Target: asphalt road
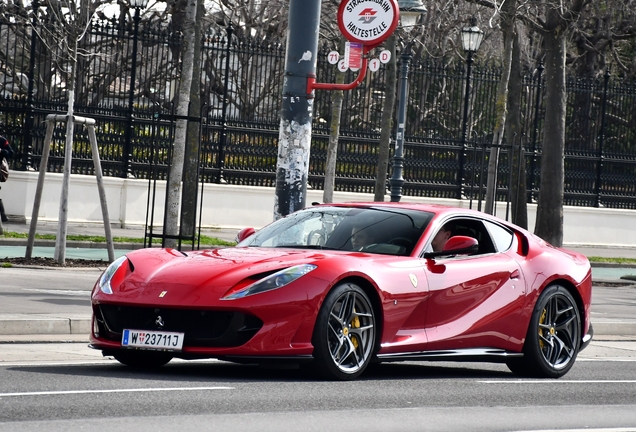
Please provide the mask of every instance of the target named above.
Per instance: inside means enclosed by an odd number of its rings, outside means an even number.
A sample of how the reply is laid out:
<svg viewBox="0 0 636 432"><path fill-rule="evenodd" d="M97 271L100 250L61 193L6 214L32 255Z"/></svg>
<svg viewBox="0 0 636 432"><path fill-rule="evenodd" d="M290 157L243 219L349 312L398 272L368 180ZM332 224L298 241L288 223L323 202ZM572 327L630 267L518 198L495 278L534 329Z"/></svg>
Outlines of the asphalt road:
<svg viewBox="0 0 636 432"><path fill-rule="evenodd" d="M348 383L319 381L299 370L261 368L215 361L195 362L174 361L157 371L143 372L127 368L87 347L86 343L0 344L0 431L134 430L138 432L163 430L320 431L330 430L363 431L502 431L613 428L636 431L636 341L606 341L596 338L580 356L571 372L560 380L519 380L502 365L466 363L407 363L380 365L357 381ZM0 272L0 316L21 311L36 314L65 310L80 314L89 313L90 290L101 271L96 270L2 268ZM636 305L636 287L594 287L593 317L634 318Z"/></svg>
<svg viewBox="0 0 636 432"><path fill-rule="evenodd" d="M503 366L494 364L410 363L381 365L356 382L321 382L298 370L276 370L221 362L175 363L153 372L141 372L111 363L6 366L0 368L0 431L123 430L147 431L170 430L313 431L422 431L501 431L591 428L636 428L636 357L625 357L618 359L581 359L565 377L559 380L538 380L518 379Z"/></svg>

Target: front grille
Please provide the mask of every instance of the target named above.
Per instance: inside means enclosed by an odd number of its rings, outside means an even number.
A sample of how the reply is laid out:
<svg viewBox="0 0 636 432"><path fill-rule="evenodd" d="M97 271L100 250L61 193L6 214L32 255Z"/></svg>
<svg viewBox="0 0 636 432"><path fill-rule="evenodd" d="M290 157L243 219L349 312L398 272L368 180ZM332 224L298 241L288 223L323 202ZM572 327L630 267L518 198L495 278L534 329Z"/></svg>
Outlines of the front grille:
<svg viewBox="0 0 636 432"><path fill-rule="evenodd" d="M262 326L262 321L254 316L232 311L223 311L142 307L101 304L93 306L99 327L100 336L113 341L120 341L124 329L149 330L154 331L159 330L173 332L181 332L185 334L184 346L201 347L232 347L239 346L247 342ZM163 321L163 326L158 326L157 321Z"/></svg>

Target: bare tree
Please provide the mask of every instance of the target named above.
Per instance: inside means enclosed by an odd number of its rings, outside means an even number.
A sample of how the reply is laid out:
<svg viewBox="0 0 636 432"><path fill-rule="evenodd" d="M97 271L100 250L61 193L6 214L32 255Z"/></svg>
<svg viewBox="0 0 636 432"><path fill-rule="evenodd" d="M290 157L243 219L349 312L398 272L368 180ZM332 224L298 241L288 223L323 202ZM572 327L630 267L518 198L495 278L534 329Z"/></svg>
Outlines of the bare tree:
<svg viewBox="0 0 636 432"><path fill-rule="evenodd" d="M495 120L495 126L493 132L493 139L489 157L485 206L484 211L490 214L494 214L494 203L496 198L497 180L497 168L500 150L500 147L503 141L507 114L508 92L508 88L510 77L512 59L513 47L515 36L516 0L505 0L500 8L501 15L500 25L503 36L502 59L502 71L500 81L498 85L497 92Z"/></svg>
<svg viewBox="0 0 636 432"><path fill-rule="evenodd" d="M73 147L74 117L75 89L76 89L78 57L93 54L89 52L83 52L78 49L79 42L84 38L93 16L95 4L89 0L71 1L55 1L49 0L44 3L43 8L48 17L48 25L38 27L33 30L39 32L40 40L55 44L62 47L54 61L59 64L64 63L67 67L64 85L67 95L66 130L65 144L64 148L65 156L62 187L59 209L59 214L55 258L59 264L65 264L65 247L67 231L68 207L68 197Z"/></svg>
<svg viewBox="0 0 636 432"><path fill-rule="evenodd" d="M195 23L197 15L197 0L186 0L185 11L185 18L183 24L183 55L178 97L178 103L176 111L177 116L173 147L172 160L166 195L166 223L164 229L164 235L171 236L177 236L179 223L179 205L183 172L190 100L190 94L192 83L194 64L194 53ZM176 238L167 238L165 242L167 247L176 247L177 243Z"/></svg>
<svg viewBox="0 0 636 432"><path fill-rule="evenodd" d="M525 23L531 26L543 36L543 52L545 56L546 96L546 108L541 163L540 189L537 210L537 218L535 226L535 234L556 246L561 246L563 241L564 164L566 109L566 46L568 38L572 33L572 27L579 17L582 10L592 0L576 0L564 1L549 0L534 2L530 10L524 16Z"/></svg>
<svg viewBox="0 0 636 432"><path fill-rule="evenodd" d="M393 127L393 112L395 107L397 78L396 43L397 35L391 35L387 40L387 44L386 48L392 53L390 61L387 64L385 91L382 113L380 139L378 153L378 164L376 170L376 177L374 189L374 201L383 202L385 197L387 185L387 178L390 152L391 134Z"/></svg>

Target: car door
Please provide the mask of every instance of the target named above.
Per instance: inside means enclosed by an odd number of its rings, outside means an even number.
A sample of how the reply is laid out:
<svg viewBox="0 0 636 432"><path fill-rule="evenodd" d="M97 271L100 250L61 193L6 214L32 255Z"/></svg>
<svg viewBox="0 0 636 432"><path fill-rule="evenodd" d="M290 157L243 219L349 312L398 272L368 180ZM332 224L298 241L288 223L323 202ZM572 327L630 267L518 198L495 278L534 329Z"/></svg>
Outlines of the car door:
<svg viewBox="0 0 636 432"><path fill-rule="evenodd" d="M473 255L438 257L434 259L423 259L429 290L426 318L427 349L447 349L489 347L508 349L517 349L525 336L525 326L521 325L519 320L526 286L520 266L507 251L511 250L514 246L516 239L513 233L498 225L472 219L467 224L480 238L480 253Z"/></svg>

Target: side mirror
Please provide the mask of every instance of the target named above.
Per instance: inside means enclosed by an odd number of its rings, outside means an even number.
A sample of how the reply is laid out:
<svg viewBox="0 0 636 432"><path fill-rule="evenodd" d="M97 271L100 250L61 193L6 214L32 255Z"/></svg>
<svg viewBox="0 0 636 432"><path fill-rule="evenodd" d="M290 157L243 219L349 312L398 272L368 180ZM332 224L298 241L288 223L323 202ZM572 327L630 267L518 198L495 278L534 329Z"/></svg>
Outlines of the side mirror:
<svg viewBox="0 0 636 432"><path fill-rule="evenodd" d="M436 252L428 252L424 254L424 258L432 258L442 256L464 254L469 254L478 252L479 248L478 242L475 238L466 236L453 236L445 244L442 251Z"/></svg>
<svg viewBox="0 0 636 432"><path fill-rule="evenodd" d="M475 238L466 236L452 236L446 243L443 248L443 252L455 254L464 253L476 253L479 247L478 242Z"/></svg>
<svg viewBox="0 0 636 432"><path fill-rule="evenodd" d="M236 242L239 243L249 237L255 233L255 229L251 227L247 227L249 228L244 228L239 231L236 237Z"/></svg>

